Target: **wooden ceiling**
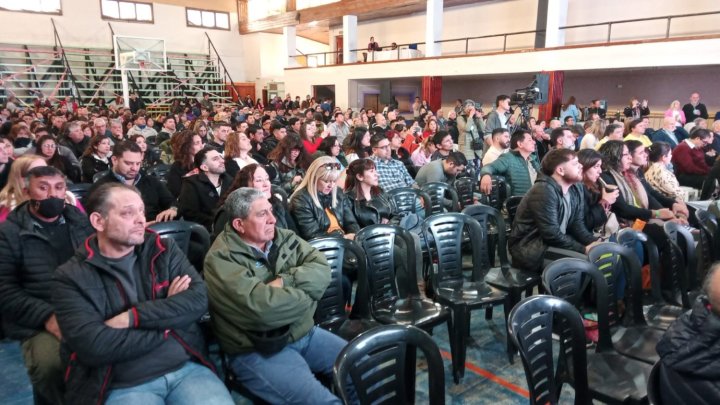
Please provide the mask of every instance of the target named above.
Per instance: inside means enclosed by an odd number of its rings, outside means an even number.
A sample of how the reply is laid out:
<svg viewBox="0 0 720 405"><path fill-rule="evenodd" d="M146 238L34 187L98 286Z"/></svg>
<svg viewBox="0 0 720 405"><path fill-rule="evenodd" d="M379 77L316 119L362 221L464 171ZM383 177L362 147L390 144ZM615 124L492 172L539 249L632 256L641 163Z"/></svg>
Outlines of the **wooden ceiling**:
<svg viewBox="0 0 720 405"><path fill-rule="evenodd" d="M310 8L297 11L290 11L255 21L249 21L247 17L247 0L238 0L239 22L241 34L260 32L268 32L281 33L284 26L296 26L296 35L327 44L329 43L329 31L331 27L341 26L343 15L356 15L359 22L409 15L415 13L425 13L427 6L427 0L344 0L324 6ZM444 0L444 8L462 5L489 2L494 0ZM287 2L294 4L293 0Z"/></svg>

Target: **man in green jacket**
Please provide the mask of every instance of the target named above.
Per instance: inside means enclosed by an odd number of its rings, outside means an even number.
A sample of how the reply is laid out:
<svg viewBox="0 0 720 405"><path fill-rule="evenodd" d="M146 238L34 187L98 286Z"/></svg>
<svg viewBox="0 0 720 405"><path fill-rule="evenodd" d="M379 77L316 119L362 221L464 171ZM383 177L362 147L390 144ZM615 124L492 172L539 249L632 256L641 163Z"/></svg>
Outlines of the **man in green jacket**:
<svg viewBox="0 0 720 405"><path fill-rule="evenodd" d="M525 129L520 129L511 135L510 145L511 151L502 155L490 164L483 167L481 171L481 191L486 194L490 194L492 187L492 175L500 175L506 177L507 183L510 187L510 191L507 195L517 195L522 196L531 188L536 179L539 168L539 164L535 155L536 143L529 131Z"/></svg>
<svg viewBox="0 0 720 405"><path fill-rule="evenodd" d="M240 188L229 195L224 205L231 219L214 243L206 257L204 270L209 296L213 327L222 348L230 357L230 365L240 382L255 395L270 403L341 404L340 400L330 392L315 378L314 373L331 374L334 361L346 342L342 339L314 325L313 314L331 279L330 269L324 255L292 232L276 228L271 206L263 192L250 188Z"/></svg>

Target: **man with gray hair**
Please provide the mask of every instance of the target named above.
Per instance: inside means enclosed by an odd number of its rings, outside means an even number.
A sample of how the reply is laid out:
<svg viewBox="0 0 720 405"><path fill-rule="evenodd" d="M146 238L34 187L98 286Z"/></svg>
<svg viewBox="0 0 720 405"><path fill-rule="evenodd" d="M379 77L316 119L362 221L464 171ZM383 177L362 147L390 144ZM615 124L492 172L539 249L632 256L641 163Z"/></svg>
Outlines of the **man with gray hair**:
<svg viewBox="0 0 720 405"><path fill-rule="evenodd" d="M93 120L93 124L94 130L96 135L103 135L109 138L112 136L107 124L107 119L108 118L98 117Z"/></svg>
<svg viewBox="0 0 720 405"><path fill-rule="evenodd" d="M84 135L79 121L72 121L67 126L66 136L60 139L59 143L64 146L70 149L75 157L79 159L88 147L90 141L90 137Z"/></svg>
<svg viewBox="0 0 720 405"><path fill-rule="evenodd" d="M110 140L113 147L117 143L121 143L128 139L123 132L123 125L122 120L118 119L112 119L110 122L110 134L111 132Z"/></svg>
<svg viewBox="0 0 720 405"><path fill-rule="evenodd" d="M707 404L720 403L720 336L720 270L720 263L716 263L709 270L704 282L704 295L696 300L691 311L680 316L668 329L656 348L660 358L659 383L660 395L664 403L675 404L686 403Z"/></svg>
<svg viewBox="0 0 720 405"><path fill-rule="evenodd" d="M329 391L315 378L314 373L331 375L334 361L346 342L335 335L314 325L313 316L317 303L332 279L325 256L291 231L276 228L271 205L263 191L245 187L233 191L226 200L225 207L231 218L215 241L206 257L204 272L208 288L213 327L222 348L230 357L230 365L238 380L255 395L270 403L297 403L340 404L340 400Z"/></svg>

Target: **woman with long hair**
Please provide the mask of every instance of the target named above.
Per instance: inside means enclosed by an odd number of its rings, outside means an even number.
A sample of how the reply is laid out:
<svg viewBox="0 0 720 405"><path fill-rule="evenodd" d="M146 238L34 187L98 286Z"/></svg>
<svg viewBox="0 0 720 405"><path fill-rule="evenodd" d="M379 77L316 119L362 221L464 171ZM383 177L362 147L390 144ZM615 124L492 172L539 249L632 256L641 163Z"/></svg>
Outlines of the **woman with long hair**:
<svg viewBox="0 0 720 405"><path fill-rule="evenodd" d="M169 190L175 197L179 197L182 183L182 178L194 172L194 155L203 148L203 143L200 135L190 130L185 130L175 134L171 139L174 161L169 170L167 178L167 186Z"/></svg>
<svg viewBox="0 0 720 405"><path fill-rule="evenodd" d="M359 159L352 162L347 169L347 177L345 181L345 193L347 197L352 203L352 209L359 226L362 228L374 224L386 224L390 222L396 212L392 199L388 197L378 185L379 177L374 162L370 159Z"/></svg>
<svg viewBox="0 0 720 405"><path fill-rule="evenodd" d="M665 112L664 117L673 117L678 124L676 125L683 126L686 124L686 117L682 109L682 104L677 100L673 100L669 107Z"/></svg>
<svg viewBox="0 0 720 405"><path fill-rule="evenodd" d="M243 167L234 178L233 183L221 197L218 204L218 211L216 214L213 227L213 236L215 237L223 230L230 219L225 209L224 204L227 197L232 191L242 187L249 187L257 189L265 193L272 207L273 214L276 220L276 227L284 229L289 229L297 232L294 221L286 208L287 200L287 195L272 192L272 187L269 174L263 165L252 163Z"/></svg>
<svg viewBox="0 0 720 405"><path fill-rule="evenodd" d="M146 138L142 134L132 135L129 139L130 141L135 143L139 146L141 150L143 155L143 159L142 166L145 169L149 168L159 163L161 160L160 150L148 145Z"/></svg>
<svg viewBox="0 0 720 405"><path fill-rule="evenodd" d="M245 166L258 162L249 155L252 149L250 138L243 132L230 132L228 135L224 151L226 173L234 178L237 173Z"/></svg>
<svg viewBox="0 0 720 405"><path fill-rule="evenodd" d="M341 172L339 163L335 162L332 157L320 157L311 164L304 178L290 198L290 211L298 228L299 236L306 240L324 236L342 236L349 239L353 239L356 232L360 229L344 194L338 189L336 182Z"/></svg>
<svg viewBox="0 0 720 405"><path fill-rule="evenodd" d="M611 214L611 207L615 202L619 193L616 187L606 186L599 180L602 169L602 155L593 149L583 149L578 154L578 160L583 169L583 175L582 186L586 204L585 209L584 222L588 230L599 236L606 236L605 233L615 233L618 229L617 220ZM608 226L608 219L613 217L614 223Z"/></svg>
<svg viewBox="0 0 720 405"><path fill-rule="evenodd" d="M369 157L371 155L370 142L371 135L367 128L368 127L356 127L346 140L347 144L345 147L345 156L348 164L357 159Z"/></svg>
<svg viewBox="0 0 720 405"><path fill-rule="evenodd" d="M423 139L421 144L411 155L411 159L415 167L419 168L430 162L433 155L437 149L435 145L434 141L432 137Z"/></svg>
<svg viewBox="0 0 720 405"><path fill-rule="evenodd" d="M679 200L683 199L684 194L674 173L667 166L671 164L672 154L672 150L669 144L665 142L654 142L649 149L648 156L650 164L645 174L645 178L650 185L656 190L668 197Z"/></svg>
<svg viewBox="0 0 720 405"><path fill-rule="evenodd" d="M310 119L304 121L300 129L300 136L303 142L306 151L311 155L315 153L323 139L318 132L318 129L315 120Z"/></svg>
<svg viewBox="0 0 720 405"><path fill-rule="evenodd" d="M439 130L439 126L436 119L433 117L428 121L423 132L423 139L432 138L438 131Z"/></svg>
<svg viewBox="0 0 720 405"><path fill-rule="evenodd" d="M39 154L46 162L48 166L52 166L64 173L69 180L73 182L80 182L80 170L75 166L73 166L69 159L61 155L58 151L58 145L55 139L52 135L44 135L38 139L36 149Z"/></svg>
<svg viewBox="0 0 720 405"><path fill-rule="evenodd" d="M298 136L294 135L286 135L278 144L268 155L268 159L271 161L270 165L276 170L277 174L272 183L281 187L286 193L290 194L300 183L310 162L310 158L303 146L302 142Z"/></svg>
<svg viewBox="0 0 720 405"><path fill-rule="evenodd" d="M87 123L83 123L82 125L81 123L81 129L83 133L84 137L91 138L96 135L95 134L95 132L94 127Z"/></svg>
<svg viewBox="0 0 720 405"><path fill-rule="evenodd" d="M112 165L108 156L111 150L109 137L108 138L103 134L92 137L88 146L81 158L81 163L82 181L85 183L92 183L95 174L109 170Z"/></svg>
<svg viewBox="0 0 720 405"><path fill-rule="evenodd" d="M341 170L343 170L348 166L347 161L341 153L341 146L339 140L334 136L329 136L324 138L318 147L317 151L312 156L312 161L322 156L327 156L335 158L337 162L341 164Z"/></svg>

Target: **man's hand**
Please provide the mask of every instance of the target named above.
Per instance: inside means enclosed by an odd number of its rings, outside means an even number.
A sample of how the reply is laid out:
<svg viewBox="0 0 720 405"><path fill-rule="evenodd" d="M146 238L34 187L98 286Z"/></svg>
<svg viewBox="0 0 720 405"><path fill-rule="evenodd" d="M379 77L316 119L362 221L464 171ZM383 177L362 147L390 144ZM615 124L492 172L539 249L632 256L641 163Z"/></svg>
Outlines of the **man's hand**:
<svg viewBox="0 0 720 405"><path fill-rule="evenodd" d="M598 240L591 243L585 247L585 254L587 255L592 248L602 242L601 240Z"/></svg>
<svg viewBox="0 0 720 405"><path fill-rule="evenodd" d="M169 287L168 293L168 297L175 295L188 289L190 285L191 279L189 275L179 276L174 278Z"/></svg>
<svg viewBox="0 0 720 405"><path fill-rule="evenodd" d="M155 222L164 222L173 220L177 215L177 208L173 207L170 208L159 213L156 217Z"/></svg>
<svg viewBox="0 0 720 405"><path fill-rule="evenodd" d="M686 204L683 202L679 201L675 203L674 203L672 207L672 209L673 213L677 214L681 214L688 218L689 214L689 209L688 211Z"/></svg>
<svg viewBox="0 0 720 405"><path fill-rule="evenodd" d="M105 323L108 327L116 329L122 329L129 328L130 321L128 311L123 311L123 312L105 321Z"/></svg>
<svg viewBox="0 0 720 405"><path fill-rule="evenodd" d="M350 240L354 240L355 236L355 233L348 233L350 234L346 234L345 233L344 238Z"/></svg>
<svg viewBox="0 0 720 405"><path fill-rule="evenodd" d="M62 340L62 337L60 329L55 314L52 314L45 322L45 329L50 333L55 336L58 340Z"/></svg>
<svg viewBox="0 0 720 405"><path fill-rule="evenodd" d="M491 176L487 175L486 175L481 178L481 183L480 188L481 192L488 195L491 193L492 189L492 180Z"/></svg>
<svg viewBox="0 0 720 405"><path fill-rule="evenodd" d="M267 284L269 286L273 287L280 288L284 287L284 283L282 278L280 277L277 278Z"/></svg>

